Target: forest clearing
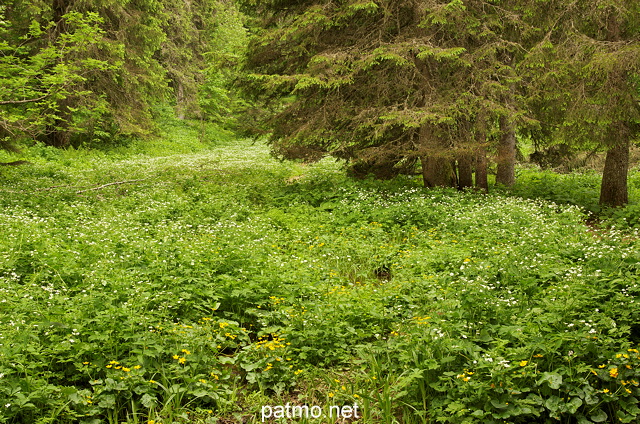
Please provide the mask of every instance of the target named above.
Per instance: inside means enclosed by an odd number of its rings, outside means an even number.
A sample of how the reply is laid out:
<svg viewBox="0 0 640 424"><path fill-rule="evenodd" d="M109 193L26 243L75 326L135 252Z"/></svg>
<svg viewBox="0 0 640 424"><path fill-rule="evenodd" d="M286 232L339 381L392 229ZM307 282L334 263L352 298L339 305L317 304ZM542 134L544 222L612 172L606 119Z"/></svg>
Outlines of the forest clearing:
<svg viewBox="0 0 640 424"><path fill-rule="evenodd" d="M0 424L539 424L640 423L640 10L639 0L66 0L4 0L0 12Z"/></svg>
<svg viewBox="0 0 640 424"><path fill-rule="evenodd" d="M107 423L200 423L263 422L264 407L289 404L321 407L359 405L361 423L502 422L637 422L640 374L638 284L640 261L637 228L589 228L584 210L576 206L511 196L421 187L419 179L409 176L391 181L352 180L333 159L310 165L273 160L264 144L241 140L200 144L197 130L178 123L157 147L125 148L108 153L35 147L26 156L30 163L1 170L1 278L0 413L3 422ZM266 422L328 422L324 419L287 420L285 411ZM636 175L630 186L639 187Z"/></svg>

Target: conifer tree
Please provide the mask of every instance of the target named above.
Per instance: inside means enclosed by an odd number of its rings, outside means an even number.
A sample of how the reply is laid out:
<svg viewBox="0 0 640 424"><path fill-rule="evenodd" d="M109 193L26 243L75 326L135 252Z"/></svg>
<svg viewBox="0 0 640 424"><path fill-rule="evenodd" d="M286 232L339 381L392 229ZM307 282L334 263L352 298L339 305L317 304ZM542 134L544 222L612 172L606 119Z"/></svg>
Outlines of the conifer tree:
<svg viewBox="0 0 640 424"><path fill-rule="evenodd" d="M400 169L421 160L425 186L469 186L474 163L478 176L486 175L484 153L505 145L496 158L511 176L515 157L514 130L525 114L518 91L519 81L512 64L521 51L508 36L517 32L520 21L519 15L506 13L503 6L479 1L372 1L350 0L341 2L325 1L297 1L245 2L261 19L262 27L250 48L249 65L253 90L273 108L265 127L270 131L274 152L286 157L317 158L328 154L351 161L356 166ZM476 183L486 187L486 178L476 178Z"/></svg>
<svg viewBox="0 0 640 424"><path fill-rule="evenodd" d="M529 80L528 93L532 111L542 125L538 133L543 139L562 142L584 148L599 148L607 152L601 188L600 203L607 206L621 206L628 202L627 182L630 144L640 136L640 15L639 2L632 0L610 1L606 0L565 2L545 0L545 7L538 10L531 8L527 18L537 23L543 36L524 61L522 74Z"/></svg>
<svg viewBox="0 0 640 424"><path fill-rule="evenodd" d="M65 126L67 130L78 126L78 122L69 118L70 104L73 100L73 111L79 115L89 115L104 108L103 99L92 96L82 87L94 75L110 68L105 61L86 57L85 52L91 49L99 50L103 47L100 40L103 34L99 27L100 19L96 14L69 13L64 16L66 30L62 33L53 35L55 24L44 27L35 22L24 29L25 34L18 36L11 21L0 18L0 32L3 36L0 46L2 57L0 64L0 139L3 147L11 148L14 140L25 134L45 137ZM0 15L8 10L0 10ZM15 20L18 25L21 21ZM24 31L16 31L20 34Z"/></svg>
<svg viewBox="0 0 640 424"><path fill-rule="evenodd" d="M532 133L548 141L564 141L580 148L602 146L607 152L601 196L602 204L617 205L626 203L626 180L629 143L638 135L638 68L640 64L638 49L640 9L634 0L614 1L504 0L487 2L476 0L425 1L349 0L265 1L243 0L260 18L260 28L250 48L248 67L253 73L250 81L254 94L261 96L270 112L264 123L275 152L285 157L312 159L328 154L351 161L355 169L373 170L381 176L390 176L389 164L397 170L421 160L425 186L469 186L474 165L476 185L486 187L486 152L491 153L497 165L496 182L513 185L517 132Z"/></svg>

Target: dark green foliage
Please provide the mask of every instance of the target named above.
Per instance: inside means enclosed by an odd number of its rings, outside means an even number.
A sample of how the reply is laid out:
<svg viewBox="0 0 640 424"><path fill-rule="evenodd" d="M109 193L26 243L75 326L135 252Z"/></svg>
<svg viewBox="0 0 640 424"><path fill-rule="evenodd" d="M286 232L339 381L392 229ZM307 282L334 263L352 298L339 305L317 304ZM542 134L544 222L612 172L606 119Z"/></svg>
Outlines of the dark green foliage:
<svg viewBox="0 0 640 424"><path fill-rule="evenodd" d="M640 47L638 36L638 11L634 1L570 3L550 0L485 2L477 1L352 1L337 2L321 1L292 2L242 2L259 20L260 26L249 49L247 88L262 101L268 115L258 133L268 133L276 155L313 160L328 154L356 162L355 169L364 164L382 176L393 175L398 159L422 162L425 186L470 186L473 166L482 175L482 158L489 152L497 163L497 183L512 186L515 157L515 132L531 135L542 146L565 144L576 150L601 148L609 153L600 196L601 204L617 205L626 203L626 181L625 148L638 133L639 123L637 79Z"/></svg>
<svg viewBox="0 0 640 424"><path fill-rule="evenodd" d="M537 12L531 8L529 16L544 36L528 53L519 68L528 84L528 100L532 110L539 122L539 127L533 132L533 136L555 146L559 141L586 150L601 149L607 152L599 201L600 205L619 206L626 204L628 199L627 188L628 159L630 142L640 134L640 110L637 106L640 98L637 84L638 66L640 62L639 11L636 1L602 1L571 4L549 0Z"/></svg>
<svg viewBox="0 0 640 424"><path fill-rule="evenodd" d="M412 163L422 158L424 168L452 170L450 164L466 154L474 157L487 135L496 129L496 119L501 116L511 121L519 119L521 103L514 88L518 81L509 57L519 51L502 30L518 24L515 16L504 14L503 8L478 2L370 2L352 1L338 2L296 2L295 7L284 7L279 3L260 3L255 11L264 29L258 32L249 49L248 67L253 73L248 78L247 87L264 100L272 112L265 124L277 155L314 160L323 155L331 155L357 162L354 168L365 166L379 169L379 175L393 175L395 163L405 161ZM436 171L434 185L441 185Z"/></svg>

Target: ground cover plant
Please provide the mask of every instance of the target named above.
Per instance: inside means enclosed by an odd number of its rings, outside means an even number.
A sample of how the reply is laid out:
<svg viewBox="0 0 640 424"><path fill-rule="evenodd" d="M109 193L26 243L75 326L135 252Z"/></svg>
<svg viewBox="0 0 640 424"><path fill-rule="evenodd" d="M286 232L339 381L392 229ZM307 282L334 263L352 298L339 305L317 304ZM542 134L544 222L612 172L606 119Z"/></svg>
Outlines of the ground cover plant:
<svg viewBox="0 0 640 424"><path fill-rule="evenodd" d="M544 423L637 422L640 415L640 333L638 229L598 228L585 224L585 212L580 207L507 195L422 189L410 176L384 182L349 180L337 162L325 161L312 165L273 161L264 145L247 141L197 142L199 130L176 125L166 140L142 149L132 145L113 152L60 151L37 146L24 152L29 164L0 169L0 423L132 423L327 422L322 418L264 417L265 407L280 405L359 406L361 423ZM178 153L171 154L171 138L180 138Z"/></svg>

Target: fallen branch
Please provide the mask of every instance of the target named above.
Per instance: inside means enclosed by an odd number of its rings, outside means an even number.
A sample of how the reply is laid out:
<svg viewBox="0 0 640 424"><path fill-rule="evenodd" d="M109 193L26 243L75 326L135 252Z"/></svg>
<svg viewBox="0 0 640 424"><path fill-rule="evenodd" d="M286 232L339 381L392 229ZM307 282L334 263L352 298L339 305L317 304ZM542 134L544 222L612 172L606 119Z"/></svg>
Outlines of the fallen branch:
<svg viewBox="0 0 640 424"><path fill-rule="evenodd" d="M123 184L144 181L143 179L137 179L133 180L128 180L104 184L99 186L84 190L77 191L76 194L83 193L83 192L99 190L106 187L114 185L118 185Z"/></svg>
<svg viewBox="0 0 640 424"><path fill-rule="evenodd" d="M58 186L54 186L43 188L38 188L34 190L37 191L48 191L60 188L79 188L90 187L88 186L81 186L61 185L56 185Z"/></svg>

